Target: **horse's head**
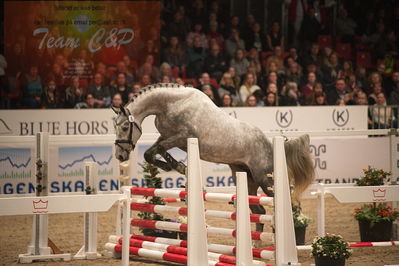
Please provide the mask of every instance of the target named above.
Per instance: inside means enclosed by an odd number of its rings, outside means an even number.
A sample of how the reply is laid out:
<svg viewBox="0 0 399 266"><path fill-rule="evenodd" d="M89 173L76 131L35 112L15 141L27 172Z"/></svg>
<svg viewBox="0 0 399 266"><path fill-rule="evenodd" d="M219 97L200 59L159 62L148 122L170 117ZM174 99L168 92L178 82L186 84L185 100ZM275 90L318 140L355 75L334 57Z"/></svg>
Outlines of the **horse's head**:
<svg viewBox="0 0 399 266"><path fill-rule="evenodd" d="M121 107L119 108L115 107L111 107L117 115L115 122L115 128L116 136L115 145L116 150L115 155L118 160L122 162L128 160L130 152L134 149L136 144L138 140L142 134L141 126L137 124L133 116L130 112L126 107Z"/></svg>

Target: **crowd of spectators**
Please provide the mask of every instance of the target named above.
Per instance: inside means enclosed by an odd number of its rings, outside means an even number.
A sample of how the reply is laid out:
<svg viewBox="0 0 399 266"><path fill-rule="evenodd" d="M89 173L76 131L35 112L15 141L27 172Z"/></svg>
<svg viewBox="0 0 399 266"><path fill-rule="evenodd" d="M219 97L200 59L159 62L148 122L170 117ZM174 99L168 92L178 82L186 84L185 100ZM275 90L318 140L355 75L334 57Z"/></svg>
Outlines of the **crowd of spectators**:
<svg viewBox="0 0 399 266"><path fill-rule="evenodd" d="M229 17L229 10L221 8L218 1L209 2L206 9L202 0L197 0L173 7L164 4L161 16L161 31L159 36L154 28L149 31L152 38L143 43L138 37L131 45L118 50L112 47L104 48L97 56L85 50L50 50L38 49L33 60L28 60L24 55L24 48L20 42L13 43L11 58L0 57L0 70L2 93L9 96L7 107L2 100L2 107L21 108L90 108L107 107L112 104L117 106L125 103L144 86L159 82L174 82L198 88L211 98L217 106L293 106L316 105L399 105L399 78L398 45L399 5L393 6L391 2L369 1L378 4L377 9L371 8L365 11L365 16L355 13L356 4L339 6L335 25L336 37L325 18L332 17L332 8L321 5L325 1L307 1L291 0L287 6L289 17L289 37L285 40L279 21L273 21L267 29L250 13L244 22L237 16ZM298 21L297 15L298 5L303 9L303 19ZM66 71L72 71L73 75L66 76ZM138 53L144 60L136 60ZM40 60L41 56L52 60Z"/></svg>

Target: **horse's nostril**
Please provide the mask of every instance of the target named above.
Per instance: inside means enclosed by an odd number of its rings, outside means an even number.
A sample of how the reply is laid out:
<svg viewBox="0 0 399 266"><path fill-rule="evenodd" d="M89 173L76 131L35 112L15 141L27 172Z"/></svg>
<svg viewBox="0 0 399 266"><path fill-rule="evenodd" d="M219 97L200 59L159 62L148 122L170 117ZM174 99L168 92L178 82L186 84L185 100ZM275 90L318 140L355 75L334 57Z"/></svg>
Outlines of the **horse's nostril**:
<svg viewBox="0 0 399 266"><path fill-rule="evenodd" d="M121 155L119 155L119 160L122 161L123 161L123 156Z"/></svg>

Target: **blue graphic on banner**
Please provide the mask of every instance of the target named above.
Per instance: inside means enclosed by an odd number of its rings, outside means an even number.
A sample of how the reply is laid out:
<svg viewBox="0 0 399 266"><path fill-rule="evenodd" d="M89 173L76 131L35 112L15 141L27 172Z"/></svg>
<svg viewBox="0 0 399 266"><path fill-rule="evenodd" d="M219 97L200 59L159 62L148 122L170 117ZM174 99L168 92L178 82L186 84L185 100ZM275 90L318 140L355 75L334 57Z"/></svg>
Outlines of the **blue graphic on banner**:
<svg viewBox="0 0 399 266"><path fill-rule="evenodd" d="M58 177L79 177L83 178L84 174L84 162L93 162L97 163L98 176L102 177L107 176L112 178L113 172L113 167L111 163L113 157L112 150L112 146L90 146L84 147L81 146L77 147L59 147L58 166Z"/></svg>
<svg viewBox="0 0 399 266"><path fill-rule="evenodd" d="M27 178L31 178L31 149L27 148L7 148L3 149L0 149L0 179L10 179Z"/></svg>

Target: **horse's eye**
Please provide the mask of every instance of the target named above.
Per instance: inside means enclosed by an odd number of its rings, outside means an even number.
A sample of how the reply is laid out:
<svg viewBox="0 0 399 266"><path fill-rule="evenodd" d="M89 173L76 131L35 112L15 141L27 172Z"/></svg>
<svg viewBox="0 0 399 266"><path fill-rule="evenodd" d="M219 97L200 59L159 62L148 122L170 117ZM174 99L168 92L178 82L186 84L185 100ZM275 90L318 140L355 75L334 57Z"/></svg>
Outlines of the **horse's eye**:
<svg viewBox="0 0 399 266"><path fill-rule="evenodd" d="M123 131L127 131L128 129L129 128L125 126L123 127L122 128Z"/></svg>

